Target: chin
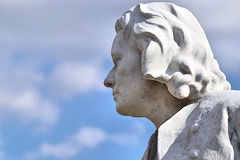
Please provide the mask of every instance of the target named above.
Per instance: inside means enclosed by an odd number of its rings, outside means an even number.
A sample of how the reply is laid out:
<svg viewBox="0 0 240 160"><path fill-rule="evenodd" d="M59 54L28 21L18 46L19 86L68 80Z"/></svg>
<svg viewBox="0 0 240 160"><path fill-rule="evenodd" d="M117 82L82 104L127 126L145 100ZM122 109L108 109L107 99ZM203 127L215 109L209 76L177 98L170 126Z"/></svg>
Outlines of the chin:
<svg viewBox="0 0 240 160"><path fill-rule="evenodd" d="M128 112L127 113L127 109L125 109L126 107L121 106L117 104L116 105L116 110L118 114L126 116L130 116Z"/></svg>
<svg viewBox="0 0 240 160"><path fill-rule="evenodd" d="M117 104L116 105L116 110L118 114L126 116L139 117L144 117L146 116L141 113L138 111L142 111L141 110L135 107L126 106L124 105L125 106Z"/></svg>

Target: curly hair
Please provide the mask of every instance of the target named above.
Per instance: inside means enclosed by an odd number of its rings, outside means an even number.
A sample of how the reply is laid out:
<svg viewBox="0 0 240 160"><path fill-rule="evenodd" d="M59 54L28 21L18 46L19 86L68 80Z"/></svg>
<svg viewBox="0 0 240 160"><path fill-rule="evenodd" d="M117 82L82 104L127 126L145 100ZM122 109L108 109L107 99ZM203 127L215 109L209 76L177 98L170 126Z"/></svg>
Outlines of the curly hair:
<svg viewBox="0 0 240 160"><path fill-rule="evenodd" d="M201 97L210 91L219 90L226 90L231 89L230 83L226 79L226 75L221 71L217 62L214 58L212 51L206 36L201 26L191 12L183 8L171 3L153 2L154 3L142 4L138 4L123 14L117 21L115 26L116 32L122 31L125 38L132 38L134 43L135 48L141 56L142 71L145 79L157 81L166 84L169 92L175 97L179 99L196 99Z"/></svg>

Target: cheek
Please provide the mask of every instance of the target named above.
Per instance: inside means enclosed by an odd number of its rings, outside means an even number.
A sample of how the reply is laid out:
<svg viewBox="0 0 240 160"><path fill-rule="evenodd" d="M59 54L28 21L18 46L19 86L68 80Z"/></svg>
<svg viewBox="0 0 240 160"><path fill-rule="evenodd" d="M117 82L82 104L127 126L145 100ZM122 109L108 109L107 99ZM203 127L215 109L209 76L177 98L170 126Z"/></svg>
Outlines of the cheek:
<svg viewBox="0 0 240 160"><path fill-rule="evenodd" d="M127 59L128 58L124 59L120 62L120 63L118 67L118 72L117 74L131 78L133 78L137 75L142 74L141 69L141 67L140 60L139 60L135 58L131 58Z"/></svg>

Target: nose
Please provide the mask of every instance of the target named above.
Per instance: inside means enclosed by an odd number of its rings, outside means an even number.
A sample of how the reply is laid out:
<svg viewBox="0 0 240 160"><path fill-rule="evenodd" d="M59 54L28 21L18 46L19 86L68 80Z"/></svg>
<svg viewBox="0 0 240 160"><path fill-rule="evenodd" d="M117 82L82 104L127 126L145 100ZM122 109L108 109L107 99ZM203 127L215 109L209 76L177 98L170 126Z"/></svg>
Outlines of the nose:
<svg viewBox="0 0 240 160"><path fill-rule="evenodd" d="M106 87L113 88L113 87L115 83L115 77L114 79L113 68L108 74L104 81L104 84Z"/></svg>

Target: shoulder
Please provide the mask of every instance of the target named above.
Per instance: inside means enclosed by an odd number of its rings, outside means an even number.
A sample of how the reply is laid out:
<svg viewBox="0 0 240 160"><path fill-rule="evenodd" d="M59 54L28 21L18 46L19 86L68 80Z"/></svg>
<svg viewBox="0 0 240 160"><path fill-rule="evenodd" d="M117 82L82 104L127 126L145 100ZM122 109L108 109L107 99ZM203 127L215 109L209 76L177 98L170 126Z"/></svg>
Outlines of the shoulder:
<svg viewBox="0 0 240 160"><path fill-rule="evenodd" d="M240 91L232 90L226 90L222 91L212 92L206 95L201 99L200 100L200 106L203 107L208 107L212 109L214 108L223 109L227 109L233 111L238 110L236 109L240 108Z"/></svg>
<svg viewBox="0 0 240 160"><path fill-rule="evenodd" d="M219 122L216 123L221 123L225 121L225 125L221 126L224 128L223 126L227 129L229 136L229 140L230 140L234 150L234 151L239 154L235 154L235 156L240 158L240 156L239 151L237 146L239 145L238 143L240 140L238 137L240 137L240 91L230 90L228 91L214 92L207 95L201 99L200 104L200 108L210 108L208 114L211 119L218 117Z"/></svg>
<svg viewBox="0 0 240 160"><path fill-rule="evenodd" d="M206 95L201 99L204 100L209 100L211 99L213 101L223 102L238 101L240 102L240 91L234 90L225 90L221 91L217 91L211 92Z"/></svg>

